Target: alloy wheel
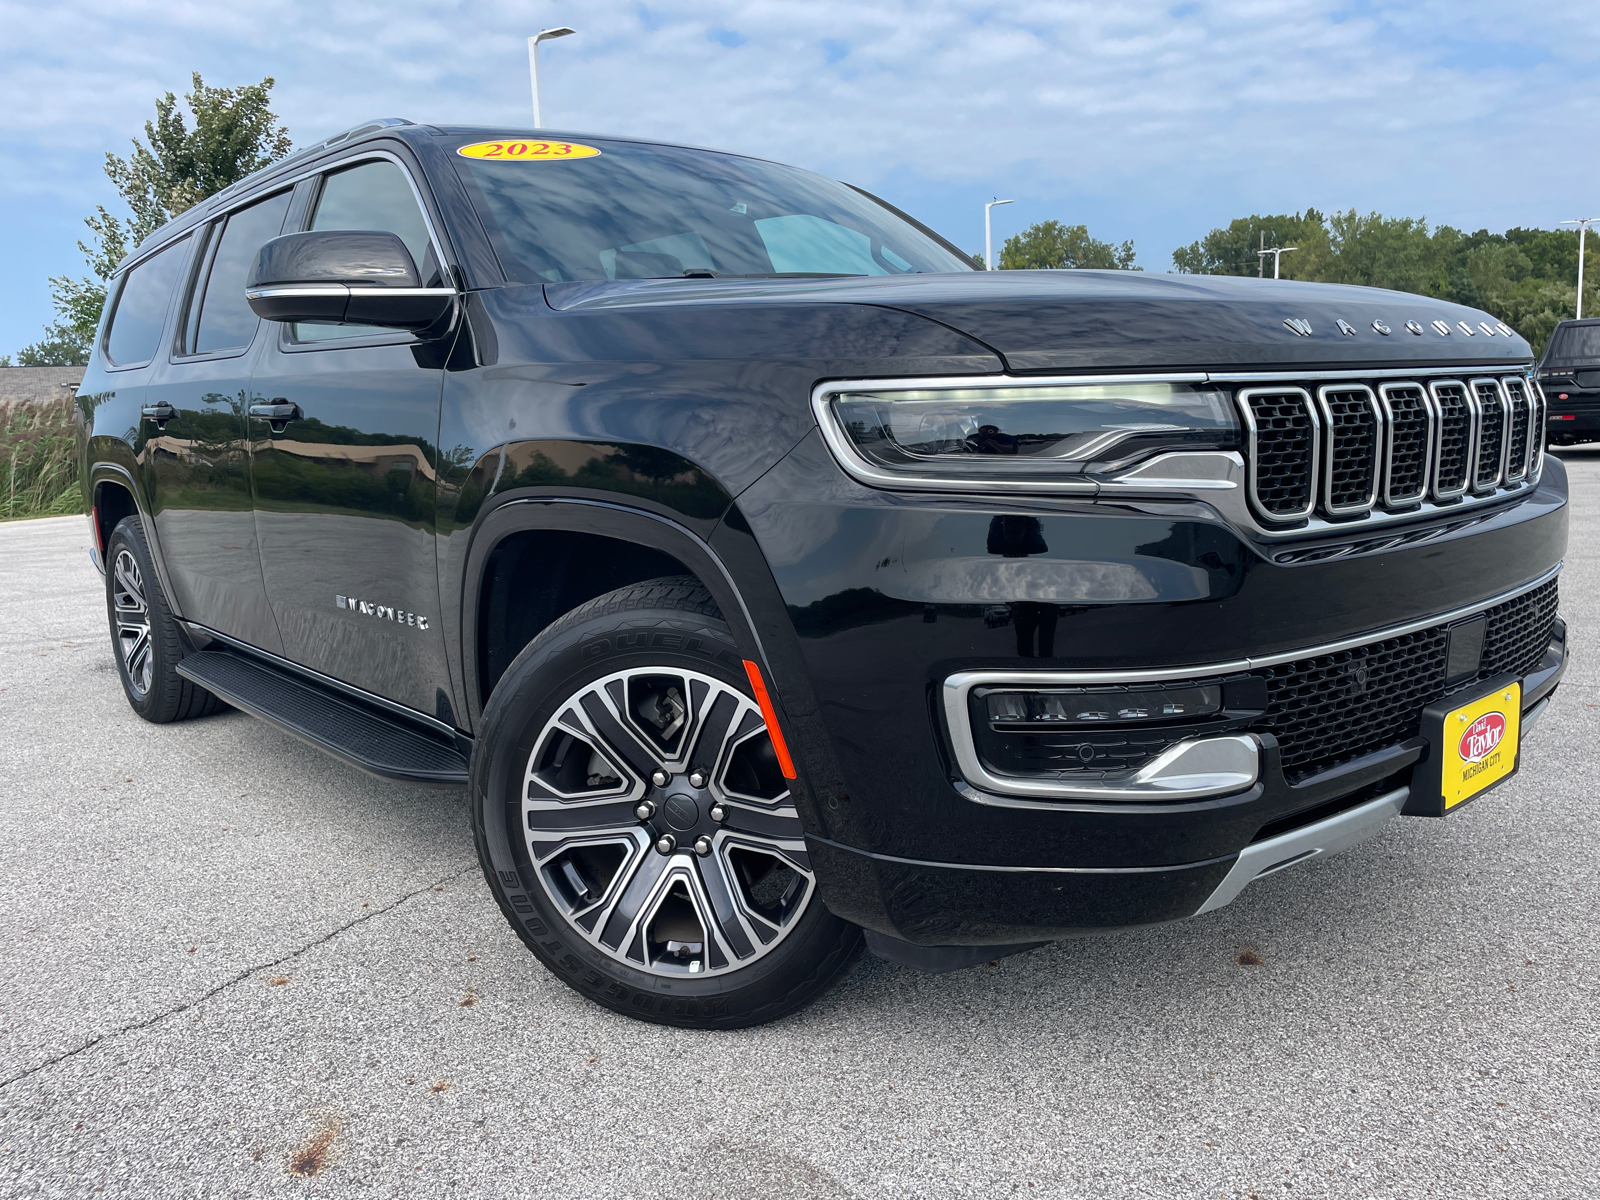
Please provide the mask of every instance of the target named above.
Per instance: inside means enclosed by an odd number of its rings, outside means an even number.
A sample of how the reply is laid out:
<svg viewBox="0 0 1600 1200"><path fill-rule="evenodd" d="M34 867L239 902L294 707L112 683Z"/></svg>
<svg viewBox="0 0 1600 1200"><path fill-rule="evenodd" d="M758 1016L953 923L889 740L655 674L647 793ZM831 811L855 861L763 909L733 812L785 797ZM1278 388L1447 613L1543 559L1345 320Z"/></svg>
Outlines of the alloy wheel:
<svg viewBox="0 0 1600 1200"><path fill-rule="evenodd" d="M782 944L811 899L816 888L800 825L758 706L742 692L713 677L686 670L639 668L615 673L587 685L562 703L536 740L523 780L522 813L527 850L541 887L578 934L609 957L640 971L669 976L710 975L746 967Z"/></svg>
<svg viewBox="0 0 1600 1200"><path fill-rule="evenodd" d="M130 685L141 697L149 693L153 679L154 662L152 651L150 617L140 569L131 551L125 547L118 551L113 568L113 600L119 653Z"/></svg>

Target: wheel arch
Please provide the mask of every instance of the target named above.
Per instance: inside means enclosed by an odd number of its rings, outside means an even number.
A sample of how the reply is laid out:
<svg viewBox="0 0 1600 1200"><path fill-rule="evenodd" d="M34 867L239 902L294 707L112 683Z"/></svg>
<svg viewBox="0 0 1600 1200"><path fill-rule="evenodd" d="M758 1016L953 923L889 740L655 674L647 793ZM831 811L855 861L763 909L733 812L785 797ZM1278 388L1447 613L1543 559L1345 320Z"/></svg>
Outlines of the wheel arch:
<svg viewBox="0 0 1600 1200"><path fill-rule="evenodd" d="M91 504L90 516L98 540L96 564L104 574L103 551L116 524L126 517L135 515L139 517L161 588L174 615L181 620L183 615L178 606L155 523L149 511L148 499L132 471L118 463L100 459L90 467L88 492Z"/></svg>
<svg viewBox="0 0 1600 1200"><path fill-rule="evenodd" d="M709 544L686 526L659 514L597 498L529 498L508 499L480 519L467 552L461 600L460 660L469 712L475 728L499 674L520 649L561 616L605 591L664 574L688 574L698 579L712 595L742 652L770 675L770 666L737 581ZM568 562L582 562L587 580L565 587L557 580L532 612L512 612L509 600L517 594L518 577L533 565L551 560L540 555L555 556L558 570Z"/></svg>

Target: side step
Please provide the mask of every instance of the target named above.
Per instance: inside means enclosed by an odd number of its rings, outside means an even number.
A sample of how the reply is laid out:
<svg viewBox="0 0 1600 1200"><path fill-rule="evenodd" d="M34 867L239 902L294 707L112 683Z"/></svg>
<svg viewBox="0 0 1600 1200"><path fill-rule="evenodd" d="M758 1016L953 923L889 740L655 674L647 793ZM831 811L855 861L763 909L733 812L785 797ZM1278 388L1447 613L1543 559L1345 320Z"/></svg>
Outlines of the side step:
<svg viewBox="0 0 1600 1200"><path fill-rule="evenodd" d="M468 778L468 758L462 746L405 721L241 653L223 649L210 649L184 657L177 666L177 672L238 708L362 770L382 778L441 785L464 785Z"/></svg>

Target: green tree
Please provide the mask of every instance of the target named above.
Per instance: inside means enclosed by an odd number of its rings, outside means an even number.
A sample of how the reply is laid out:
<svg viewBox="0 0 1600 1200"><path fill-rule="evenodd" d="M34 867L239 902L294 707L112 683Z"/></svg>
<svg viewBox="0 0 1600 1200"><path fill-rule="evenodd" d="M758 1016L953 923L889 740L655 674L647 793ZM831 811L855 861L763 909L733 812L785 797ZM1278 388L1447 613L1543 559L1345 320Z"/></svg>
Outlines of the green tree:
<svg viewBox="0 0 1600 1200"><path fill-rule="evenodd" d="M50 278L56 321L46 328L44 338L18 352L20 365L61 365L85 363L104 306L107 282L126 253L172 218L207 197L288 154L291 138L270 109L271 76L259 83L235 88L209 87L195 71L190 92L183 98L194 121L190 126L171 91L156 101L156 119L145 123L146 143L134 138L131 153L124 159L107 152L105 170L132 214L126 221L100 207L84 221L91 233L90 243L78 242L93 276Z"/></svg>
<svg viewBox="0 0 1600 1200"><path fill-rule="evenodd" d="M1067 226L1056 220L1047 220L1033 225L1021 233L1005 240L998 266L1003 270L1088 268L1134 270L1135 250L1131 240L1115 245L1091 237L1085 225Z"/></svg>
<svg viewBox="0 0 1600 1200"><path fill-rule="evenodd" d="M1468 234L1447 225L1431 229L1422 218L1392 218L1349 210L1326 215L1309 208L1301 215L1240 218L1173 252L1174 266L1179 272L1244 275L1256 274L1255 252L1264 233L1267 246L1299 246L1281 259L1284 278L1387 288L1437 297L1490 312L1523 334L1540 353L1558 321L1575 315L1578 237L1574 231L1515 228L1499 235L1483 230ZM1600 313L1600 245L1586 249L1584 308Z"/></svg>
<svg viewBox="0 0 1600 1200"><path fill-rule="evenodd" d="M1284 277L1297 278L1296 269L1303 270L1307 257L1319 263L1327 256L1328 236L1322 215L1314 209L1307 209L1304 213L1257 216L1235 219L1225 228L1214 229L1201 239L1173 252L1174 267L1180 273L1252 276L1262 273L1259 249L1294 246L1297 250L1281 257L1281 269ZM1265 273L1270 275L1272 264L1268 261Z"/></svg>

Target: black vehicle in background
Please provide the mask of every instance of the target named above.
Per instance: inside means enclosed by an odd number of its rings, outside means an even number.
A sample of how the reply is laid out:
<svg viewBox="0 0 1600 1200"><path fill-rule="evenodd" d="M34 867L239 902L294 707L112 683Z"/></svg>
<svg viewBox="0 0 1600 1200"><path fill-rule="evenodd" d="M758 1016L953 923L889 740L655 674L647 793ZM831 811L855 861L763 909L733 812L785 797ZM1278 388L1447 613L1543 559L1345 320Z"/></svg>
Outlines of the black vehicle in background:
<svg viewBox="0 0 1600 1200"><path fill-rule="evenodd" d="M929 229L859 190L768 161L635 140L433 127L387 119L315 145L196 206L145 241L119 269L79 401L85 486L122 683L136 712L159 723L235 706L382 778L468 787L488 884L515 931L558 978L616 1012L668 1024L725 1028L775 1019L827 988L859 947L928 970L949 970L1058 937L1180 919L1227 905L1254 878L1362 841L1395 815L1444 816L1510 776L1566 665L1556 581L1568 536L1565 474L1543 455L1545 414L1528 343L1484 314L1415 295L1287 282L1084 271L983 273Z"/></svg>
<svg viewBox="0 0 1600 1200"><path fill-rule="evenodd" d="M1537 368L1537 378L1547 397L1549 408L1547 431L1549 444L1561 446L1600 441L1600 319L1561 321L1553 332Z"/></svg>

